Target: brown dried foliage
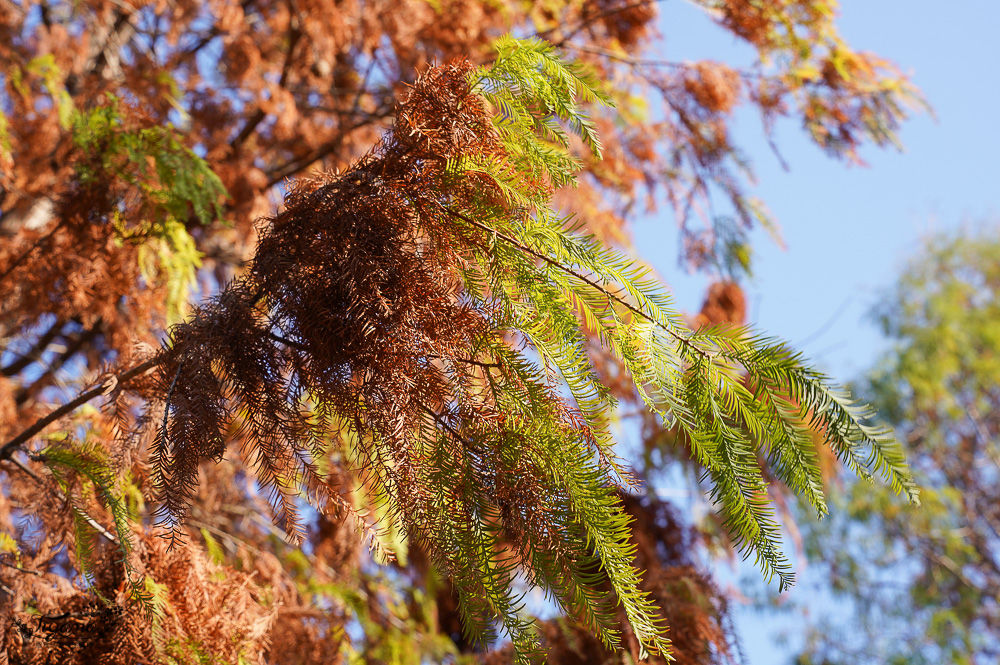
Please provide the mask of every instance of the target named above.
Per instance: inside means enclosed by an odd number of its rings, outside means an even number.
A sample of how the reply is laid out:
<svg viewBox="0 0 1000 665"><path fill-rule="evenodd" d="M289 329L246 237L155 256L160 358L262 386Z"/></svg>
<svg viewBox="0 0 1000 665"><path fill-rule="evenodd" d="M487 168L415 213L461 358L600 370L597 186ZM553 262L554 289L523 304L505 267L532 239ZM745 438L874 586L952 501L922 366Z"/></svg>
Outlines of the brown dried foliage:
<svg viewBox="0 0 1000 665"><path fill-rule="evenodd" d="M338 431L353 436L358 453L351 468L368 488L391 493L393 510L411 537L466 591L483 584L460 552L443 549L435 529L478 530L481 515L441 513L440 492L484 497L468 504L496 506L486 518L503 527L511 542L511 554L525 561L550 555L558 566L580 535L566 532L560 516L567 497L526 454L511 458L504 446L529 447L532 424L507 415L483 389L482 369L495 368L499 376L513 376L507 356L483 351L506 345L490 303L463 298L458 270L472 248L484 248L489 241L479 230L456 225L456 212L482 196L480 181L453 180L445 170L447 162L459 157L503 154L484 104L468 91L468 63L436 67L417 80L397 111L395 127L367 157L345 172L298 183L288 194L284 211L268 222L249 270L185 323L175 326L153 382L142 396L166 410L161 422L151 409L145 421L157 429L151 455L161 514L180 534L180 520L196 491L200 464L225 454L229 432L241 443L241 455L270 494L278 526L297 538L303 536L294 501L303 485L323 509L353 510L347 500L317 470L328 454L327 436ZM550 388L547 400L537 406L569 436L589 438L585 422ZM436 487L433 478L443 455L461 461L451 487ZM343 441L333 441L333 449L347 452Z"/></svg>
<svg viewBox="0 0 1000 665"><path fill-rule="evenodd" d="M156 614L144 613L130 601L115 552L108 544L96 561L93 587L87 591L77 588L58 573L58 552L51 550L14 564L8 558L0 572L3 583L17 588L17 598L32 598L32 612L20 601L11 606L3 629L9 662L36 665L131 665L137 662L158 662L172 658L177 662L203 662L204 657L219 662L235 662L239 656L247 663L283 662L287 664L313 662L303 653L318 653L317 648L338 649L340 631L323 629L322 624L334 618L339 628L341 621L334 612L317 620L315 609L305 606L280 563L271 554L243 552L244 560L252 562L249 570L237 570L210 560L203 549L188 544L173 547L158 533L136 533L137 546L133 556L140 570L155 587ZM115 601L107 605L101 598Z"/></svg>
<svg viewBox="0 0 1000 665"><path fill-rule="evenodd" d="M694 65L689 71L685 72L684 85L685 90L690 93L698 104L708 111L714 113L728 113L739 100L740 91L740 78L738 73L729 67L721 63L703 61Z"/></svg>
<svg viewBox="0 0 1000 665"><path fill-rule="evenodd" d="M747 320L746 297L741 287L733 282L721 281L712 284L709 288L701 309L695 320L695 327L722 325L729 325L740 326L745 325Z"/></svg>
<svg viewBox="0 0 1000 665"><path fill-rule="evenodd" d="M485 248L490 239L479 230L457 225L454 211L481 197L482 182L451 179L444 166L460 156L501 155L501 148L482 102L470 94L466 78L469 64L438 66L417 80L397 111L395 127L367 157L345 172L298 183L288 194L284 211L269 221L248 272L171 333L171 342L146 398L168 409L161 426L151 410L148 421L158 427L151 455L163 517L176 526L195 492L200 462L223 455L231 420L235 419L243 456L271 497L278 525L294 537L303 536L294 501L302 485L324 509L352 510L340 487L332 487L316 468L328 456L327 436L338 431L353 438L357 452L350 469L369 490L390 492L393 513L442 570L485 606L471 612L489 611L475 570L459 551L443 548L435 531L456 529L473 535L481 526L474 505L495 506L488 518L504 528L515 556L525 561L552 556L551 565L574 566L560 553L573 550L580 535L567 532L560 515L569 498L532 460L534 453L509 456L505 447L530 448L533 423L508 415L483 388L483 369L503 377L516 376L500 349L506 345L490 303L463 298L458 269L472 247ZM549 387L547 399L532 409L538 419L550 418L568 436L590 440L583 420ZM433 479L443 465L442 454L456 465L446 487ZM442 513L441 494L458 497L470 508ZM346 453L344 441L334 441L331 448Z"/></svg>
<svg viewBox="0 0 1000 665"><path fill-rule="evenodd" d="M459 299L460 282L452 267L460 260L453 224L439 186L445 161L457 155L498 150L485 108L468 93L465 64L436 68L417 81L397 114L397 125L370 155L345 172L297 182L286 198L284 211L268 222L249 272L171 333L170 362L159 365L155 393L170 409L154 445L152 460L159 473L158 487L163 497L162 513L172 519L183 513L203 459L218 459L226 451L228 422L239 417L237 436L260 481L273 491L279 526L295 534L299 529L294 505L299 473L308 488L327 501L335 498L314 470L334 413L364 438L372 431L397 447L394 453L406 457L406 438L421 428L429 413L436 415L455 390L451 383L472 381L468 360L475 360L477 343L492 332L485 314ZM318 419L305 411L307 398L318 404Z"/></svg>

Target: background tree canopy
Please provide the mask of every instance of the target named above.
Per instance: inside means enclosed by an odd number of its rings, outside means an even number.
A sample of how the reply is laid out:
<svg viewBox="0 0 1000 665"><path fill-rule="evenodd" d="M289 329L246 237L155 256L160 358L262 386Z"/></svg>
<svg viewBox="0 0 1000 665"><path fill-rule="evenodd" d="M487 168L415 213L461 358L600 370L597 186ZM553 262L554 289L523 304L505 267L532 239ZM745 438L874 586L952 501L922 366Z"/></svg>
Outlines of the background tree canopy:
<svg viewBox="0 0 1000 665"><path fill-rule="evenodd" d="M263 2L241 3L5 3L0 6L0 212L0 333L3 339L0 397L3 647L11 662L253 662L524 660L545 649L553 661L675 656L680 662L726 661L735 655L724 599L696 562L699 534L667 504L641 492L641 478L675 466L701 474L719 510L717 537L755 559L766 576L792 582L771 501L791 490L825 513L824 475L839 461L866 479L876 474L916 498L902 455L866 407L833 386L787 346L743 327L739 286L720 281L698 318L686 322L647 271L623 255L625 220L642 206L671 205L690 265L734 280L751 269L745 236L756 225L773 226L763 205L747 193L753 174L729 136L728 124L739 103L759 108L765 132L782 116L793 116L830 155L856 161L861 142L888 143L914 91L887 61L851 50L837 35L827 2L705 2L710 17L755 48L759 59L750 68L641 59L654 34L655 3ZM643 459L620 460L613 451L609 419L637 408L646 449ZM524 609L523 590L536 587L548 592L564 616L537 624ZM484 656L484 647L503 639L512 645Z"/></svg>
<svg viewBox="0 0 1000 665"><path fill-rule="evenodd" d="M885 333L895 344L865 382L864 393L872 396L881 413L906 437L914 470L922 489L920 510L911 510L896 504L879 490L852 486L844 496L844 509L824 524L809 525L810 547L815 558L827 561L833 588L852 603L852 620L844 626L835 622L817 627L802 662L974 663L995 661L1000 655L1000 609L997 604L1000 592L1000 525L997 381L1000 332L997 328L1000 250L994 227L977 232L930 238L920 255L914 257L877 313Z"/></svg>

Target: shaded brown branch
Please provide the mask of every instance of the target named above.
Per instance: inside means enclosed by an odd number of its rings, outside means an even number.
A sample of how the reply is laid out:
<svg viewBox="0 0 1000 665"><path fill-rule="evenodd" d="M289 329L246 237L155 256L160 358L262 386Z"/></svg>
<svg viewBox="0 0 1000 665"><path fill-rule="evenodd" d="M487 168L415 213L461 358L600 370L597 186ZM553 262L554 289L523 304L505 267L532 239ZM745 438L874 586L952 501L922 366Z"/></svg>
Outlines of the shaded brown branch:
<svg viewBox="0 0 1000 665"><path fill-rule="evenodd" d="M46 332L40 335L30 351L0 370L0 375L7 377L15 376L28 366L33 363L39 360L47 347L52 342L62 329L63 321L57 320Z"/></svg>
<svg viewBox="0 0 1000 665"><path fill-rule="evenodd" d="M94 387L81 393L74 399L51 412L37 421L0 447L0 461L12 459L12 455L25 444L51 424L61 418L71 413L76 409L90 401L104 394L116 385L120 386L162 363L166 359L166 355L160 354L136 366L117 375L106 379Z"/></svg>
<svg viewBox="0 0 1000 665"><path fill-rule="evenodd" d="M41 376L28 386L18 391L15 397L15 403L20 406L27 402L48 386L52 384L59 370L99 334L103 328L102 322L98 321L95 325L81 332L69 340L68 344L63 352L59 354Z"/></svg>
<svg viewBox="0 0 1000 665"><path fill-rule="evenodd" d="M278 84L282 88L286 87L287 81L291 66L294 51L298 43L302 36L302 31L298 28L293 28L290 35L288 48ZM232 148L237 148L243 144L253 133L266 116L264 111L258 108L250 118L247 123L231 144Z"/></svg>
<svg viewBox="0 0 1000 665"><path fill-rule="evenodd" d="M168 432L170 405L172 397L182 370L184 364L183 360L178 363L178 366L166 395L164 406L164 413L161 428L161 436L165 446L168 444Z"/></svg>
<svg viewBox="0 0 1000 665"><path fill-rule="evenodd" d="M0 565L2 565L20 572L40 577L44 575L42 572L34 570L24 568L15 564L10 563L6 561L0 556Z"/></svg>
<svg viewBox="0 0 1000 665"><path fill-rule="evenodd" d="M442 416L423 404L419 404L420 408L429 415L450 434L469 450L480 455L483 453L483 448L467 438L463 436L448 423Z"/></svg>
<svg viewBox="0 0 1000 665"><path fill-rule="evenodd" d="M341 145L345 134L358 128L364 123L353 126L340 132L336 138L300 157L291 160L269 171L268 187L272 187L296 172L336 151Z"/></svg>

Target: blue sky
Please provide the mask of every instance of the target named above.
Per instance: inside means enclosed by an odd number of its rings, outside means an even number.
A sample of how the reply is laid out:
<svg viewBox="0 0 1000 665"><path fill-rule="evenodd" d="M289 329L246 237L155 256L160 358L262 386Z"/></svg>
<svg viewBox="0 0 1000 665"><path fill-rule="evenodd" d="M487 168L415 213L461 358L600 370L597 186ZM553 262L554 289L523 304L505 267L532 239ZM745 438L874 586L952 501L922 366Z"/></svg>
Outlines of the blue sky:
<svg viewBox="0 0 1000 665"><path fill-rule="evenodd" d="M880 345L879 333L863 319L881 289L890 286L903 264L926 234L1000 215L1000 169L994 164L1000 153L1000 134L994 120L1000 106L1000 57L988 47L1000 26L1000 3L986 1L952 3L949 16L942 16L941 4L923 1L847 0L841 4L840 30L852 46L888 57L911 75L935 110L935 118L926 113L915 115L901 130L905 151L868 149L862 153L870 167L849 167L824 155L791 119L779 125L777 143L791 170L786 173L769 150L754 114L741 114L736 127L737 142L750 155L759 180L756 192L778 217L788 248L783 252L762 232L754 238L756 277L747 287L751 312L763 329L795 342L813 337L805 349L839 379L851 379L869 365ZM662 53L672 59L712 58L745 63L751 52L701 16L700 11L680 1L661 5ZM652 262L675 291L681 304L690 311L700 306L705 279L682 275L676 266L677 242L672 219L666 216L639 223L635 229L637 245ZM843 308L823 335L813 335Z"/></svg>
<svg viewBox="0 0 1000 665"><path fill-rule="evenodd" d="M791 171L785 172L766 144L754 114L741 114L735 131L736 141L752 159L759 181L755 192L779 219L788 248L782 252L763 232L755 236L755 278L746 285L750 314L761 329L794 342L840 382L857 378L887 346L866 314L929 234L1000 221L1000 135L996 117L1000 108L1000 56L993 45L1000 27L1000 1L968 0L945 4L923 0L842 0L839 27L846 41L856 49L872 51L891 60L911 76L933 108L934 115L916 114L901 130L905 151L866 149L862 154L869 167L850 167L833 160L811 143L794 120L778 126L777 143ZM677 0L661 4L662 57L676 60L717 59L733 64L748 63L753 53L711 23L693 6ZM684 311L698 310L707 284L703 277L684 275L677 267L677 235L673 219L665 213L634 226L636 245L671 287ZM778 630L792 628L790 643L795 645L795 621L739 611L738 624L749 665L788 663L791 651L776 646L773 637ZM807 569L798 588L805 594L810 581ZM828 610L821 601L810 608L814 615ZM734 576L753 572L741 567Z"/></svg>

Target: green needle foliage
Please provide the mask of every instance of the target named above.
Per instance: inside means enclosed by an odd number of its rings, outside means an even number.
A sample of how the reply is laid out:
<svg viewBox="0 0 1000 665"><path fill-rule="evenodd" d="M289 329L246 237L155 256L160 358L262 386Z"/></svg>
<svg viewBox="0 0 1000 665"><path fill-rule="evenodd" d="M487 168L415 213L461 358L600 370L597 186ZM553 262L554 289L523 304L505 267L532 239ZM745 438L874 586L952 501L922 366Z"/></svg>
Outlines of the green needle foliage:
<svg viewBox="0 0 1000 665"><path fill-rule="evenodd" d="M874 415L872 409L836 387L780 341L756 335L746 328L692 331L685 328L670 299L646 270L593 238L576 233L574 222L552 212L546 192L531 186L540 171L551 183L572 183L575 172L567 152L568 139L554 119L565 121L597 155L601 146L592 124L577 107L577 100L611 102L578 66L565 64L550 47L537 41L519 42L510 38L499 41L496 65L476 72L473 86L500 112L496 121L509 159L496 161L491 177L501 184L508 208L484 198L460 215L464 222L489 227L501 243L476 256L480 275L466 276L466 283L489 285L486 292L502 304L516 331L525 336L546 366L556 366L604 452L609 441L603 418L611 404L587 361L579 318L623 362L648 406L684 433L694 455L714 483L713 495L737 544L755 559L767 576L778 575L783 589L793 581L779 547L780 537L757 456L763 449L778 477L824 515L826 506L812 433L818 430L848 468L865 478L875 472L915 503L917 494L900 449L888 429L867 424Z"/></svg>
<svg viewBox="0 0 1000 665"><path fill-rule="evenodd" d="M186 225L205 225L222 218L222 202L226 197L226 191L219 178L204 161L184 145L175 129L153 124L114 96L107 96L106 104L84 112L72 111L73 144L84 158L77 161L75 169L80 188L98 188L110 178L131 190L122 196L128 216L116 209L110 216L118 242L137 245L142 276L148 284L162 283L165 288L167 320L172 323L183 318L189 296L189 286L194 282L201 257Z"/></svg>
<svg viewBox="0 0 1000 665"><path fill-rule="evenodd" d="M805 530L808 554L830 572L831 589L855 608L839 619L819 617L800 659L804 663L890 662L907 664L996 662L1000 651L1000 612L995 601L1000 591L999 483L1000 461L1000 332L1000 242L995 224L978 229L929 237L873 313L891 345L861 383L871 395L884 418L904 437L922 487L922 506L919 512L897 504L884 488L874 492L859 483L850 483L836 499L840 505L835 517Z"/></svg>
<svg viewBox="0 0 1000 665"><path fill-rule="evenodd" d="M224 186L205 161L183 145L176 130L158 125L141 126L151 121L143 117L136 118L137 110L124 108L124 102L113 96L107 96L106 104L87 111L73 113L73 143L81 153L93 157L91 161L82 160L76 165L77 177L84 186L106 177L109 170L141 192L141 212L150 215L149 223L154 226L164 219L185 220L191 215L197 223L206 224L222 217L221 199L226 195Z"/></svg>
<svg viewBox="0 0 1000 665"><path fill-rule="evenodd" d="M94 557L94 542L98 535L97 526L104 536L112 539L118 551L120 564L124 567L125 581L130 595L146 613L153 613L152 598L146 590L146 581L133 564L132 555L134 548L129 510L126 501L116 493L116 479L112 464L98 447L91 444L77 445L69 440L50 446L34 457L45 464L60 487L70 507L75 530L75 541L81 572L89 583L93 583L92 564ZM110 534L82 509L75 494L94 495L111 515L115 534ZM111 604L111 600L103 599L106 604Z"/></svg>
<svg viewBox="0 0 1000 665"><path fill-rule="evenodd" d="M518 574L548 591L567 613L589 625L609 647L619 645L616 603L622 608L645 652L669 653L669 643L648 594L640 590L629 526L618 493L632 484L628 469L614 454L607 418L615 403L590 364L585 341L594 336L620 360L648 406L679 431L713 485L712 495L741 551L784 587L792 582L759 460L766 455L778 477L825 512L813 437L818 433L860 476L880 475L915 502L917 494L900 452L886 431L867 424L872 411L836 388L784 345L744 329L689 330L653 276L551 209L554 188L574 184L579 163L570 152L576 138L598 156L600 141L582 103L611 103L594 78L544 42L501 38L495 64L479 69L460 63L433 68L418 80L396 111L396 124L371 153L345 172L293 184L282 212L267 223L250 270L173 331L147 396L157 433L152 452L163 516L176 526L194 489L201 460L222 457L233 431L271 498L279 523L293 536L298 529L296 501L302 490L322 509L350 507L321 471L333 451L348 461L375 513L398 525L454 583L469 638L488 643L505 633L513 642L520 663L539 652L539 640L513 585Z"/></svg>

